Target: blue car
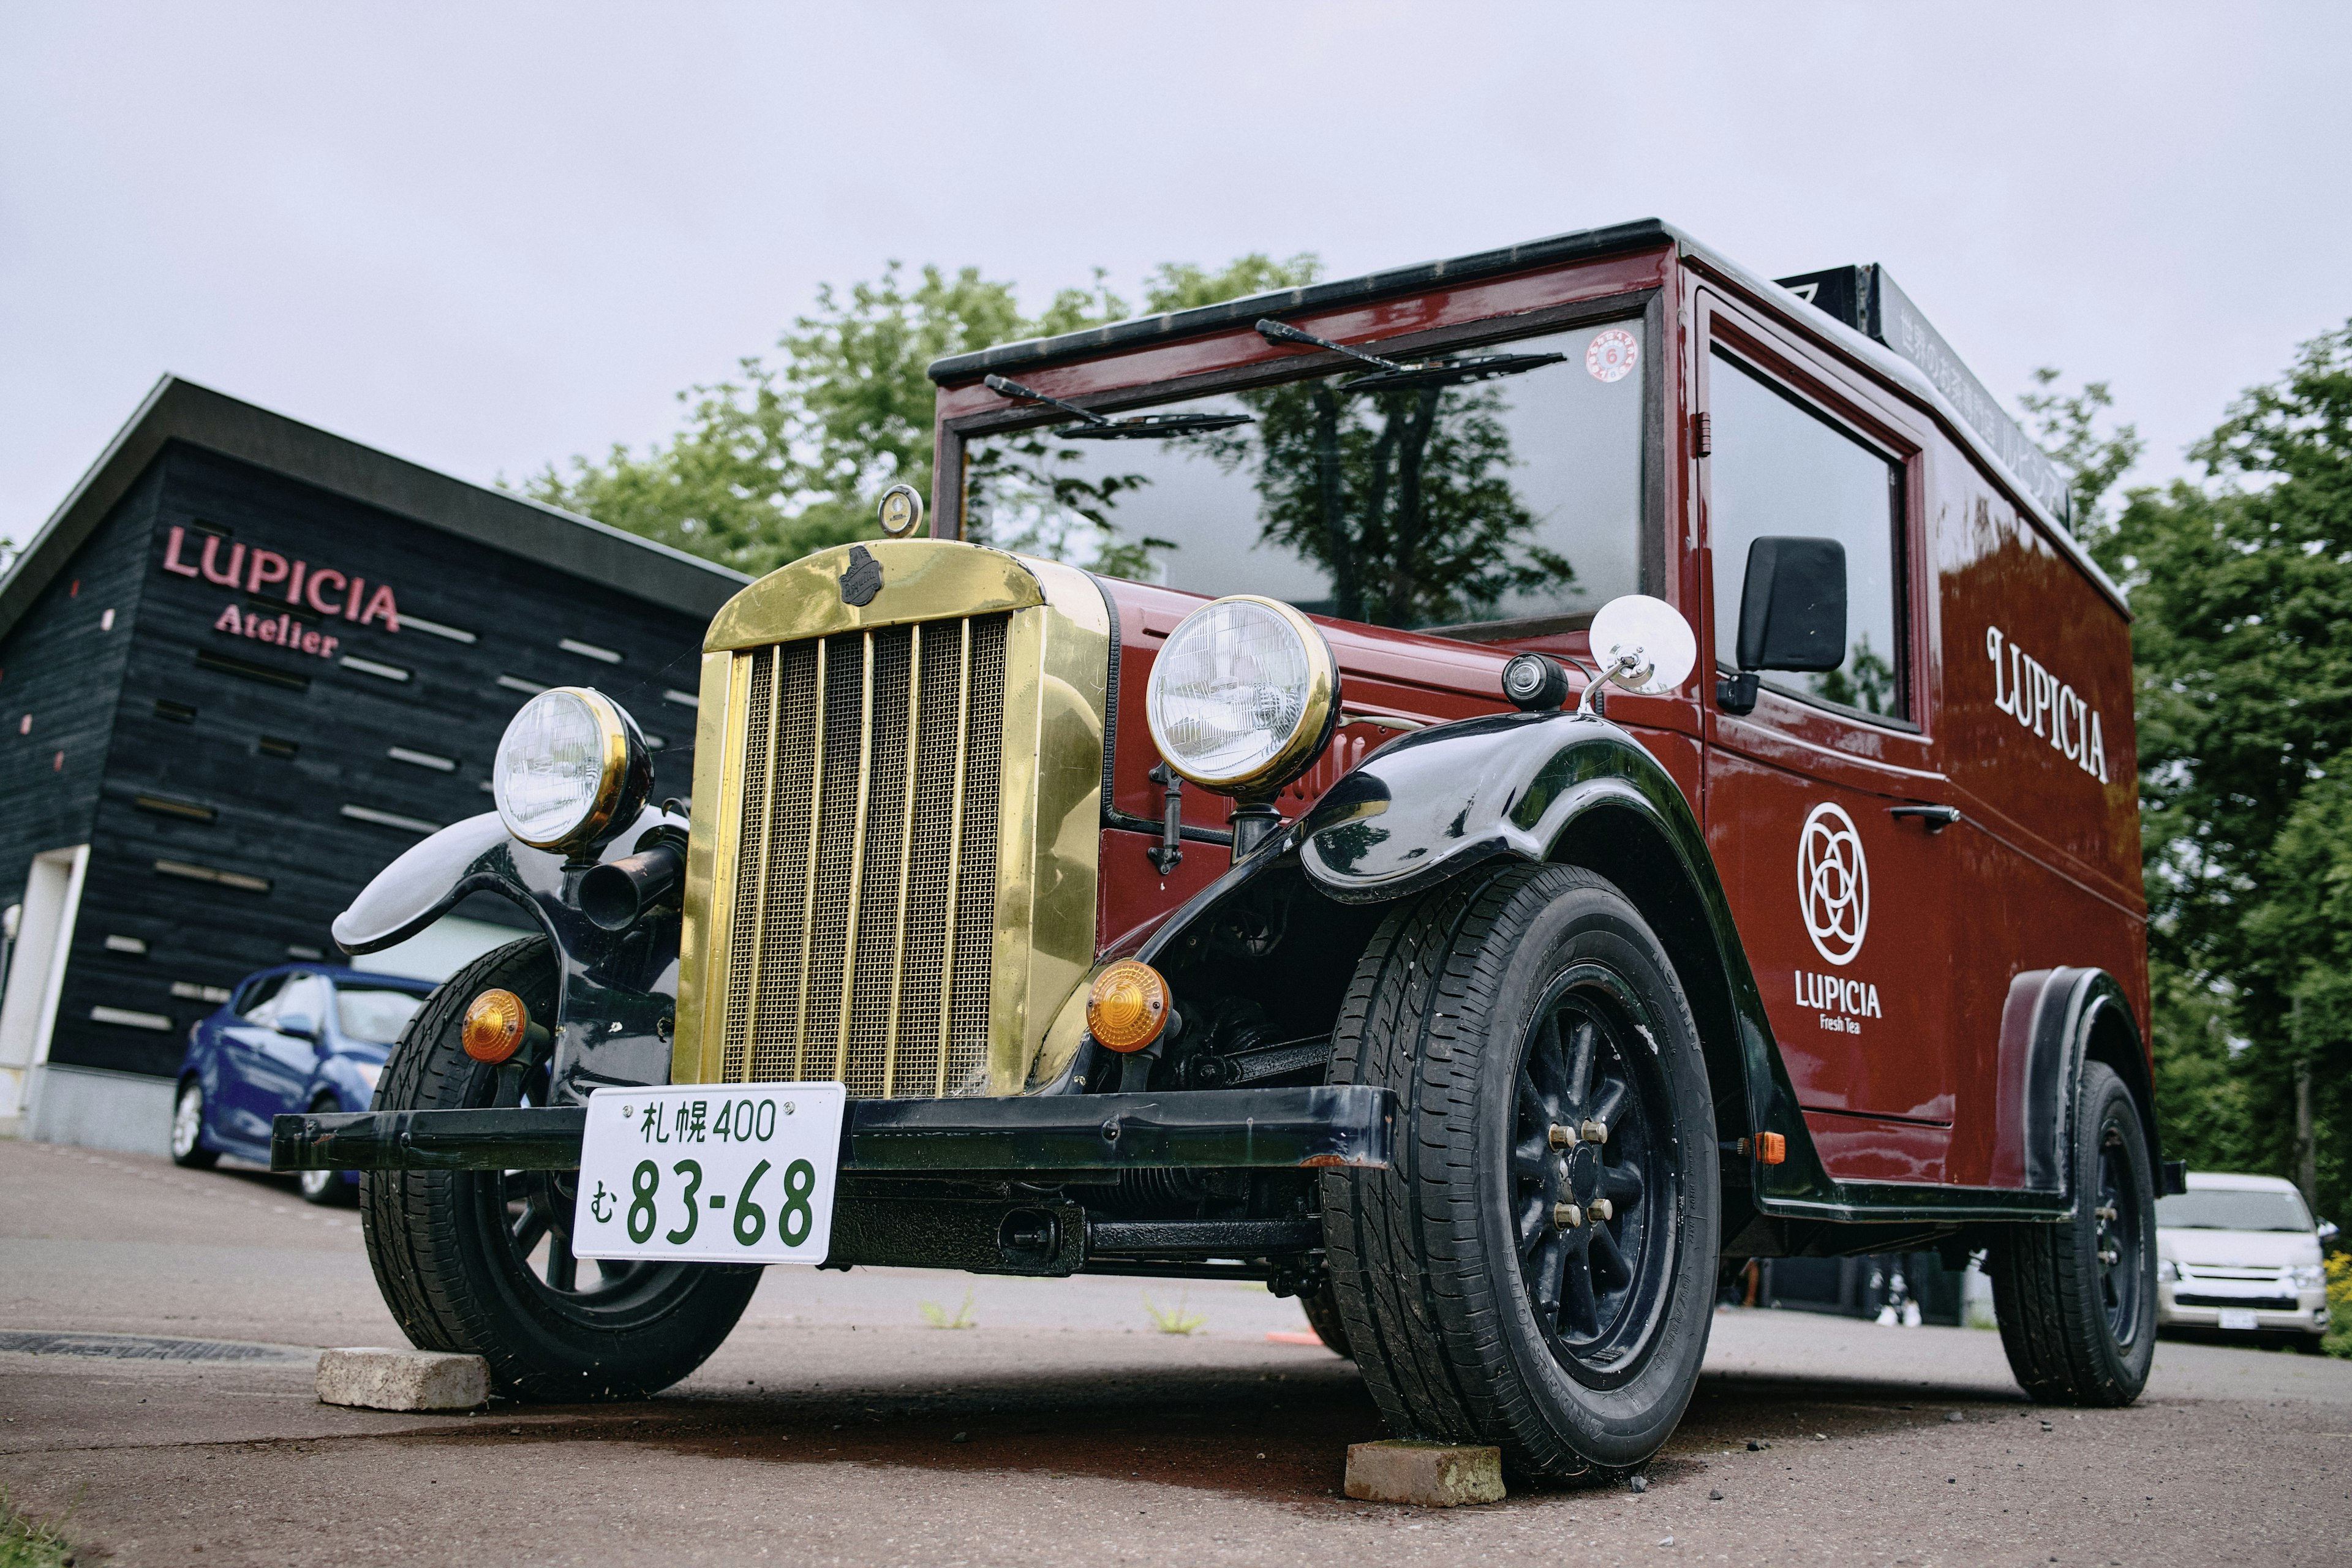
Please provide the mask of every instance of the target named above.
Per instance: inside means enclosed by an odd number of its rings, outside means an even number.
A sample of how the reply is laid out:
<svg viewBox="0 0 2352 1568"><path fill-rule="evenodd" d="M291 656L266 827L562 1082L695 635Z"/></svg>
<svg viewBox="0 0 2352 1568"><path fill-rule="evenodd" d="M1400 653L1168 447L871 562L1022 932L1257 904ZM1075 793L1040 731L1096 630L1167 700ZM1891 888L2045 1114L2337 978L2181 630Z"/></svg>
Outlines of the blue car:
<svg viewBox="0 0 2352 1568"><path fill-rule="evenodd" d="M273 1118L280 1113L367 1110L391 1047L434 988L432 982L334 967L299 964L267 970L247 977L221 1009L193 1026L177 1087L170 1142L172 1158L184 1167L210 1168L224 1152L268 1163ZM301 1195L316 1205L345 1202L356 1189L356 1172L303 1172L299 1179Z"/></svg>

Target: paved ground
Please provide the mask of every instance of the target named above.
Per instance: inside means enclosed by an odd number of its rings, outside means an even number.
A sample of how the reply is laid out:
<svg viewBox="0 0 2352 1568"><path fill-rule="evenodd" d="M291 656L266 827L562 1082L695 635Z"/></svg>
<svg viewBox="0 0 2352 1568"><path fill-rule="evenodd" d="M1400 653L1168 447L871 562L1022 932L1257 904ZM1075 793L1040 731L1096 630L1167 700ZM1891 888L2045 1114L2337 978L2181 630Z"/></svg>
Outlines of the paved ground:
<svg viewBox="0 0 2352 1568"><path fill-rule="evenodd" d="M403 1417L318 1405L306 1346L399 1342L370 1279L352 1211L315 1211L259 1173L184 1173L158 1161L0 1142L0 1330L180 1337L288 1347L228 1363L0 1352L0 1481L23 1507L70 1518L83 1560L145 1564L805 1563L2324 1563L2352 1557L2352 1363L2167 1342L2147 1398L2125 1412L2039 1411L2021 1401L1991 1332L1891 1329L1782 1312L1718 1313L1702 1389L1644 1492L1566 1489L1454 1512L1367 1507L1339 1494L1345 1443L1380 1435L1353 1369L1321 1350L1267 1340L1303 1328L1295 1305L1252 1290L1099 1280L1027 1282L889 1270L772 1270L741 1329L701 1373L665 1398L624 1408L497 1410L472 1417ZM1145 1294L1207 1320L1191 1337L1155 1331ZM974 1329L945 1332L924 1322L923 1302L954 1310L970 1287Z"/></svg>

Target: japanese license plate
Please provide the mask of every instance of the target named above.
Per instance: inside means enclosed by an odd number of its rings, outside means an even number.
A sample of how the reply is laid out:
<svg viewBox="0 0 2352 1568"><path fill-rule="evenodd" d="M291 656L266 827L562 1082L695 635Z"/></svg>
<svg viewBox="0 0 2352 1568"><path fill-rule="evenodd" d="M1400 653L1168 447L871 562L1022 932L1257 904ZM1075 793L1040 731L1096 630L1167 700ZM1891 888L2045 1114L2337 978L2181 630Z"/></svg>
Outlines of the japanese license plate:
<svg viewBox="0 0 2352 1568"><path fill-rule="evenodd" d="M590 1096L572 1250L579 1258L745 1263L822 1263L827 1256L845 1089L840 1082L599 1089Z"/></svg>
<svg viewBox="0 0 2352 1568"><path fill-rule="evenodd" d="M2220 1312L2220 1328L2228 1331L2252 1331L2258 1329L2258 1319L2255 1310L2222 1309Z"/></svg>

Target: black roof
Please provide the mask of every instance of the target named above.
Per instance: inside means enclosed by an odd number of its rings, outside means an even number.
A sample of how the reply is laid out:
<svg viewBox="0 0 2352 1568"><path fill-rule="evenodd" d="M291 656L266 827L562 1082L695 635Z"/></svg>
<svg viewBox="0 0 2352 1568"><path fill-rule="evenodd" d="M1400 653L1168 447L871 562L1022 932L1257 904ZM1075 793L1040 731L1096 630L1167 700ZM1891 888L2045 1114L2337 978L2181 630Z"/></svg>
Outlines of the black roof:
<svg viewBox="0 0 2352 1568"><path fill-rule="evenodd" d="M1132 319L1072 333L1005 344L936 361L928 369L933 382L941 384L1013 367L1033 367L1085 356L1109 348L1130 348L1176 339L1268 315L1325 308L1413 290L1442 281L1460 281L1556 263L1685 241L1687 237L1655 217L1605 227L1578 231L1454 258L1420 263L1365 276L1265 293L1178 312Z"/></svg>
<svg viewBox="0 0 2352 1568"><path fill-rule="evenodd" d="M36 533L0 585L0 636L10 630L168 442L181 441L246 461L336 494L604 584L662 606L706 619L751 579L742 574L576 514L448 476L168 374L156 385L64 501Z"/></svg>

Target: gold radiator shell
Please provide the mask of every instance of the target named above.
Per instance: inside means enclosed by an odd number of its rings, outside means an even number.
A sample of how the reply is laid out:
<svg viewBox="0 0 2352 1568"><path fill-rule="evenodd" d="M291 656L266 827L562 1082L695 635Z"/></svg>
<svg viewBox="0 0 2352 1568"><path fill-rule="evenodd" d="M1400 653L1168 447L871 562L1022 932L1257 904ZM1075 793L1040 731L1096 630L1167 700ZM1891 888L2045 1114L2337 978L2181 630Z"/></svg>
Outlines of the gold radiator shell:
<svg viewBox="0 0 2352 1568"><path fill-rule="evenodd" d="M1054 1016L1086 976L1093 961L1110 618L1098 587L1076 569L957 542L907 539L842 547L808 557L752 584L714 617L703 654L672 1082L842 1078L854 1096L1020 1092ZM981 763L990 738L996 754L995 855L976 872L993 879L992 923L947 948L966 965L986 952L985 1037L947 1027L957 973L905 973L926 911L908 909L918 858L944 851L953 878L969 858L956 839L966 786L986 781L960 767L945 801L914 788L916 723L892 723L923 713L922 672L951 668L968 702L972 654L998 635L1002 633L1001 711L992 737L957 732ZM781 843L767 827L767 814L787 794L752 731L756 721L780 740L835 755L814 795L851 807L862 828L846 843L819 844L814 832ZM847 741L789 734L762 710L793 675L822 660L835 679L815 680L814 701L834 691L835 731L853 700L858 716L854 779L846 772ZM842 581L856 550L880 566L881 587L864 606L846 603ZM802 910L772 916L758 900L781 888L804 900ZM766 837L745 855L746 802ZM780 851L805 856L798 879L772 863ZM763 951L782 931L791 952ZM919 1005L902 1020L899 1002L912 994ZM923 996L940 995L936 1025Z"/></svg>

